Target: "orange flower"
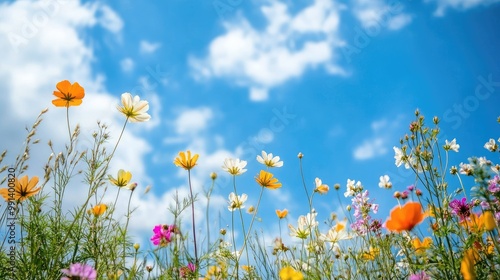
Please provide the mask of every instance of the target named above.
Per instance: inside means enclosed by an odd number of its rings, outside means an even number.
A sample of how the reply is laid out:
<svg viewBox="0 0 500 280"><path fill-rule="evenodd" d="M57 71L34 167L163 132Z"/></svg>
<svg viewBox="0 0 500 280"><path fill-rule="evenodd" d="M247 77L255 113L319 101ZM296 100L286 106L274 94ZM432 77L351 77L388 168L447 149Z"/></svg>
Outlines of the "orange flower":
<svg viewBox="0 0 500 280"><path fill-rule="evenodd" d="M14 186L13 190L9 191L9 188L4 188L0 189L0 195L7 201L14 200L18 202L21 202L32 196L37 194L40 191L41 187L36 188L37 183L38 185L39 180L38 176L34 176L29 180L27 174L19 179L14 177Z"/></svg>
<svg viewBox="0 0 500 280"><path fill-rule="evenodd" d="M464 278L464 280L474 280L476 279L476 275L475 271L474 266L476 262L479 257L478 253L472 248L466 251L461 262L461 266L460 270L462 275Z"/></svg>
<svg viewBox="0 0 500 280"><path fill-rule="evenodd" d="M56 84L56 88L59 90L52 93L59 99L52 100L53 105L57 107L61 107L78 106L82 103L82 99L83 99L85 95L83 86L82 88L77 82L71 84L68 80L64 80Z"/></svg>
<svg viewBox="0 0 500 280"><path fill-rule="evenodd" d="M286 209L281 210L277 209L276 211L276 215L277 215L279 219L282 219L286 217L288 213L288 210Z"/></svg>
<svg viewBox="0 0 500 280"><path fill-rule="evenodd" d="M412 244L415 249L417 254L421 255L425 254L425 251L430 247L432 243L432 239L429 237L425 237L421 242L420 239L417 237L416 237L412 240Z"/></svg>
<svg viewBox="0 0 500 280"><path fill-rule="evenodd" d="M97 205L93 207L91 212L97 217L102 215L107 209L107 206L104 204L100 204L98 205Z"/></svg>
<svg viewBox="0 0 500 280"><path fill-rule="evenodd" d="M422 222L426 215L422 211L422 207L420 203L416 202L408 202L402 206L397 206L392 209L390 213L390 217L386 220L385 226L388 230L398 232L406 231L410 231L417 225Z"/></svg>
<svg viewBox="0 0 500 280"><path fill-rule="evenodd" d="M195 155L191 156L191 153L188 149L187 154L183 151L179 152L178 156L174 159L174 164L179 167L181 167L187 170L191 169L195 166L199 156L198 154L193 154Z"/></svg>
<svg viewBox="0 0 500 280"><path fill-rule="evenodd" d="M261 170L257 177L255 177L256 182L263 187L265 187L271 189L276 189L281 187L282 185L283 184L279 183L277 178L273 178L273 174L269 172L262 170Z"/></svg>
<svg viewBox="0 0 500 280"><path fill-rule="evenodd" d="M496 224L494 214L490 211L486 211L481 214L482 215L472 214L468 217L470 218L461 222L461 224L464 228L468 228L471 231L476 233L485 231L490 231L496 228Z"/></svg>

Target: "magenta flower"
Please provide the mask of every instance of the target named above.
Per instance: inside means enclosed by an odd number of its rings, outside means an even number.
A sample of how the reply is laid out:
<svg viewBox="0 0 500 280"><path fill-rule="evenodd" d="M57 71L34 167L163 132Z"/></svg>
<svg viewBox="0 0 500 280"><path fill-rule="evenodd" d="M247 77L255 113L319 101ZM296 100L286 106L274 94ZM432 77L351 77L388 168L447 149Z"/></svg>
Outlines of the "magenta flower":
<svg viewBox="0 0 500 280"><path fill-rule="evenodd" d="M187 266L180 268L180 277L183 279L188 279L190 275L194 275L192 274L196 271L196 267L193 263L189 263Z"/></svg>
<svg viewBox="0 0 500 280"><path fill-rule="evenodd" d="M62 269L61 272L67 275L63 277L62 276L61 280L69 280L73 279L88 280L95 280L97 277L97 272L92 266L84 264L79 263L75 263L70 265L69 269Z"/></svg>
<svg viewBox="0 0 500 280"><path fill-rule="evenodd" d="M151 238L150 240L152 241L154 245L165 246L169 244L171 242L172 236L176 231L176 226L174 225L156 225L153 230L154 234Z"/></svg>
<svg viewBox="0 0 500 280"><path fill-rule="evenodd" d="M471 204L466 202L466 198L465 197L460 200L455 199L449 203L449 207L451 208L451 213L456 215L459 217L460 221L462 221L469 217L471 213L470 211L471 209Z"/></svg>

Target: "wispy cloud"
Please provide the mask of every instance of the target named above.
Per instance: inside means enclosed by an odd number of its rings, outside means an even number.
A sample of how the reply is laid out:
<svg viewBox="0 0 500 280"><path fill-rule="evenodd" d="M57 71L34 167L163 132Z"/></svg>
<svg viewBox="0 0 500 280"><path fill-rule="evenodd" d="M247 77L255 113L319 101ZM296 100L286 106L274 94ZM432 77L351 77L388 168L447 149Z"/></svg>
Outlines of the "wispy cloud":
<svg viewBox="0 0 500 280"><path fill-rule="evenodd" d="M334 74L343 74L343 70L336 62L338 56L335 51L343 43L338 34L340 17L338 11L342 8L330 0L315 0L312 4L293 14L289 12L287 5L279 1L274 1L261 7L261 12L266 19L267 25L262 29L257 29L245 18L239 18L233 22L224 22L226 32L212 40L208 48L207 56L203 58L190 57L190 63L196 77L200 79L222 78L230 80L235 84L249 89L251 100L260 101L267 99L269 90L292 79L301 77L307 70L318 67L322 67L328 72Z"/></svg>
<svg viewBox="0 0 500 280"><path fill-rule="evenodd" d="M402 1L390 3L387 3L383 0L354 0L352 3L353 8L352 10L355 16L365 29L378 29L387 28L391 30L397 30L402 28L411 22L412 18L409 14L404 13L404 6Z"/></svg>
<svg viewBox="0 0 500 280"><path fill-rule="evenodd" d="M366 160L381 156L386 154L392 147L388 140L392 139L394 132L400 125L400 118L390 120L386 118L379 120L373 121L370 126L372 135L365 139L361 141L361 144L354 148L353 155L354 159L359 160Z"/></svg>
<svg viewBox="0 0 500 280"><path fill-rule="evenodd" d="M473 8L480 6L488 6L495 3L500 2L500 0L427 0L424 2L434 2L438 5L434 13L435 16L444 16L447 9L465 10Z"/></svg>
<svg viewBox="0 0 500 280"><path fill-rule="evenodd" d="M143 41L140 41L139 49L140 53L145 54L149 54L153 53L161 47L161 43L156 42L150 42L145 40L141 40Z"/></svg>

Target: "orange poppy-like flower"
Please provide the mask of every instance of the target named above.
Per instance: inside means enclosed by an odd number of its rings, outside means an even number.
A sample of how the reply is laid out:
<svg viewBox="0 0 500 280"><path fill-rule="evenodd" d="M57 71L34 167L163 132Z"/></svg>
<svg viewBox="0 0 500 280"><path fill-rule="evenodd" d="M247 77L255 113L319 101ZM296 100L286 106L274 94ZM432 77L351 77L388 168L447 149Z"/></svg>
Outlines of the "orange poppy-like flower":
<svg viewBox="0 0 500 280"><path fill-rule="evenodd" d="M0 195L7 201L14 200L18 202L22 202L32 196L36 195L41 189L41 187L36 188L37 183L38 185L39 180L38 176L33 176L30 180L27 175L25 175L19 179L14 177L14 188L9 191L9 188L4 188L0 189Z"/></svg>
<svg viewBox="0 0 500 280"><path fill-rule="evenodd" d="M82 88L77 82L71 84L68 80L64 80L56 84L56 88L59 90L53 92L53 95L57 97L57 99L52 100L53 105L57 107L61 107L78 106L82 103L82 99L83 99L85 95L83 86Z"/></svg>
<svg viewBox="0 0 500 280"><path fill-rule="evenodd" d="M278 180L277 178L274 178L272 173L262 170L261 170L259 174L255 178L256 182L263 187L271 189L276 189L281 187L282 185Z"/></svg>
<svg viewBox="0 0 500 280"><path fill-rule="evenodd" d="M191 156L191 152L189 150L186 152L182 152L184 151L179 152L178 156L174 159L174 164L179 167L189 170L193 168L195 166L199 156L198 154L193 154L195 155Z"/></svg>
<svg viewBox="0 0 500 280"><path fill-rule="evenodd" d="M104 204L99 204L95 206L94 206L91 211L96 217L101 216L107 210L107 206Z"/></svg>
<svg viewBox="0 0 500 280"><path fill-rule="evenodd" d="M286 209L281 210L277 209L276 211L276 215L277 215L279 219L282 219L286 217L288 213L288 210Z"/></svg>
<svg viewBox="0 0 500 280"><path fill-rule="evenodd" d="M390 213L390 217L386 220L385 226L388 230L396 232L411 231L414 227L422 222L426 215L422 211L422 207L420 203L416 202L408 202L402 206L397 206L392 209Z"/></svg>

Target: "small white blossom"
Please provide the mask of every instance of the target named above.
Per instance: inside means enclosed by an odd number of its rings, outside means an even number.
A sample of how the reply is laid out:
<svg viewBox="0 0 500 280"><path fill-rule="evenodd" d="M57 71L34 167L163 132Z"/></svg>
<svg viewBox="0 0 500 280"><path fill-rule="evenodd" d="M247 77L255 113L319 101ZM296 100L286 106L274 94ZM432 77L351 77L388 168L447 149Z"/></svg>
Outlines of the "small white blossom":
<svg viewBox="0 0 500 280"><path fill-rule="evenodd" d="M408 158L403 152L400 148L394 146L393 149L395 153L395 157L394 155L395 161L395 165L398 167L402 165L400 164L404 164L406 169L410 169L410 164Z"/></svg>
<svg viewBox="0 0 500 280"><path fill-rule="evenodd" d="M272 153L267 154L265 151L262 151L262 156L257 156L257 158L256 158L258 162L267 166L268 167L282 167L283 165L283 161L280 161L280 157L278 156L274 156L274 158Z"/></svg>
<svg viewBox="0 0 500 280"><path fill-rule="evenodd" d="M227 158L224 160L224 164L222 167L223 170L226 171L232 175L240 175L247 171L245 168L247 164L247 162L243 160L237 159Z"/></svg>
<svg viewBox="0 0 500 280"><path fill-rule="evenodd" d="M489 139L489 140L486 144L485 142L484 148L492 152L493 152L497 151L498 147L498 146L494 139ZM500 139L498 139L498 142L500 142Z"/></svg>
<svg viewBox="0 0 500 280"><path fill-rule="evenodd" d="M450 142L447 140L445 140L445 143L444 148L446 151L451 150L455 152L458 152L458 150L460 147L460 145L456 143L456 139L455 138Z"/></svg>
<svg viewBox="0 0 500 280"><path fill-rule="evenodd" d="M228 210L231 211L231 212L236 210L237 209L241 209L245 208L244 202L245 203L248 197L247 194L243 194L240 196L238 196L233 192L232 191L229 195L229 201Z"/></svg>
<svg viewBox="0 0 500 280"><path fill-rule="evenodd" d="M384 188L389 189L392 187L392 183L390 181L390 177L387 175L382 175L384 176L380 176L379 180L380 180L378 185L380 188Z"/></svg>

